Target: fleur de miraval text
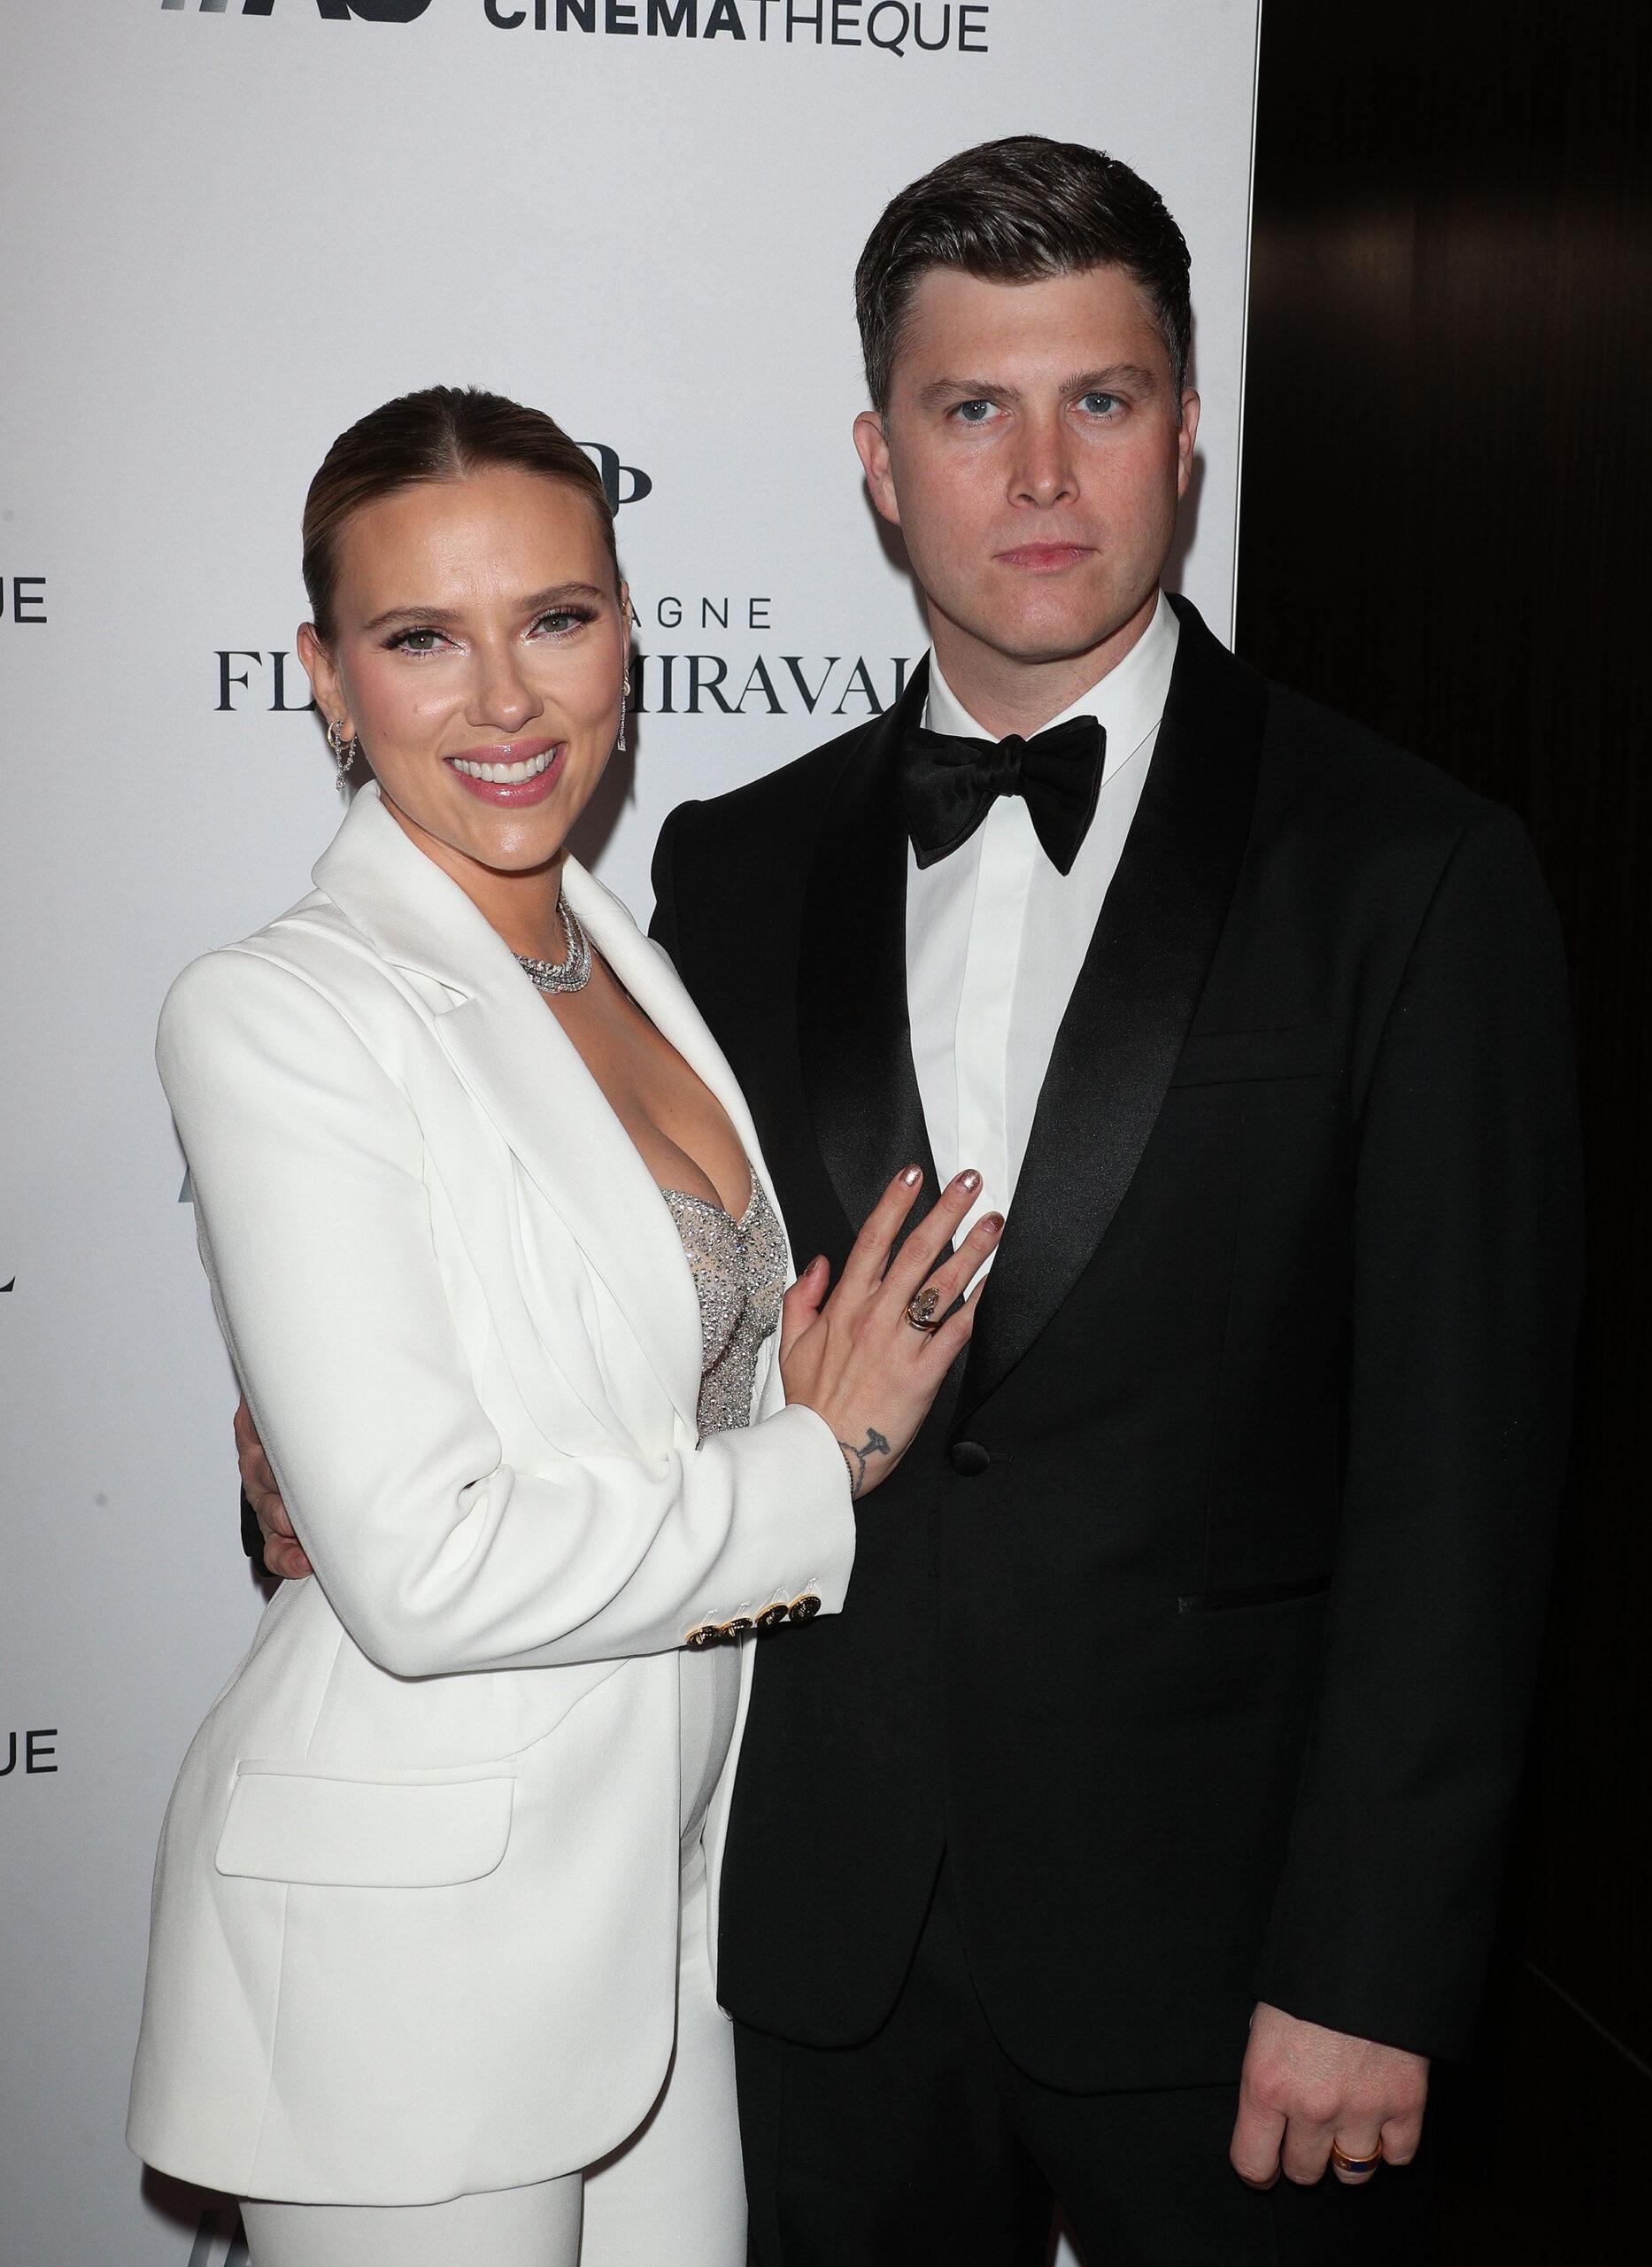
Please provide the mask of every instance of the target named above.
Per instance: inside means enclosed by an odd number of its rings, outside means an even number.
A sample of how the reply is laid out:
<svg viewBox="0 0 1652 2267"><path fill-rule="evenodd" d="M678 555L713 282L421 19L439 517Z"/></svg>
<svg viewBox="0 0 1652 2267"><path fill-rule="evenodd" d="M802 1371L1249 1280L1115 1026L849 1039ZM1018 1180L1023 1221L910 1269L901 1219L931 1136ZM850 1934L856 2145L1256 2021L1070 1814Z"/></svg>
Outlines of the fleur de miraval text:
<svg viewBox="0 0 1652 2267"><path fill-rule="evenodd" d="M849 49L868 47L900 58L916 52L988 53L991 0L814 0L813 6L796 0L482 0L486 20L496 28L626 37L712 40Z"/></svg>

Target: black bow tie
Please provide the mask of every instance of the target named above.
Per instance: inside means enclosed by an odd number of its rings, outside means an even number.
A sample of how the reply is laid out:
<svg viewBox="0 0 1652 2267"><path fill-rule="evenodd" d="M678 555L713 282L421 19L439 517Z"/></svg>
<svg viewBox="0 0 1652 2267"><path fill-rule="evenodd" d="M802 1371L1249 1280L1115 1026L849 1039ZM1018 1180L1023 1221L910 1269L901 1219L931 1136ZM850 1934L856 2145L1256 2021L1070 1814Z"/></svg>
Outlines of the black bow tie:
<svg viewBox="0 0 1652 2267"><path fill-rule="evenodd" d="M920 867L926 868L959 848L978 827L998 795L1022 796L1040 844L1062 876L1069 873L1094 813L1104 766L1106 731L1093 716L1082 716L1024 739L1014 734L997 743L940 735L921 726L912 731L899 757L899 789L907 830Z"/></svg>

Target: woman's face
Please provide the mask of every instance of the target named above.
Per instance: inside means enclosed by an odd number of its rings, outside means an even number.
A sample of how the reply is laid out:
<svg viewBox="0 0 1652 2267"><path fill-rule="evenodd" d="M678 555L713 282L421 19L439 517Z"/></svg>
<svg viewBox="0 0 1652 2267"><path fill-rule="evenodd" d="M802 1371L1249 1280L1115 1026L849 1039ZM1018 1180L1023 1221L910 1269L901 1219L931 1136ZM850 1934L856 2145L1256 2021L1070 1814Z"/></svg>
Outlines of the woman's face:
<svg viewBox="0 0 1652 2267"><path fill-rule="evenodd" d="M473 894L488 894L488 876L527 874L557 858L600 777L617 736L629 622L594 507L573 485L518 468L491 466L456 479L415 484L362 506L341 530L333 646L324 648L308 624L298 633L301 654L323 716L359 738L388 808L420 847Z"/></svg>

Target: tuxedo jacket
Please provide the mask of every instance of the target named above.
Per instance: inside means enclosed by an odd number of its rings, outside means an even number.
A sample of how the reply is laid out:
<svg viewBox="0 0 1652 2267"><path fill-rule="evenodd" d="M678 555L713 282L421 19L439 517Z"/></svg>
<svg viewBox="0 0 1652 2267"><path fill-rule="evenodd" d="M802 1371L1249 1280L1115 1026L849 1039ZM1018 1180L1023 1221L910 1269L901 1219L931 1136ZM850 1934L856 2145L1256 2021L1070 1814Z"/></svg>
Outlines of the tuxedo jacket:
<svg viewBox="0 0 1652 2267"><path fill-rule="evenodd" d="M690 1631L780 1606L841 1605L855 1546L845 1462L827 1425L784 1400L770 1342L749 1428L698 1440L703 1335L699 1298L670 1211L577 1052L470 899L407 839L370 788L358 797L305 901L252 938L196 962L172 988L158 1056L192 1173L198 1234L228 1348L317 1577L282 1587L186 1758L163 1831L128 2139L150 2163L208 2187L295 2201L402 2205L541 2181L589 2163L635 2131L663 2082L675 2034L679 1901L679 1660ZM570 862L563 887L598 950L727 1110L760 1177L766 1168L736 1082L670 968L602 886ZM732 1757L705 1825L714 1895Z"/></svg>
<svg viewBox="0 0 1652 2267"><path fill-rule="evenodd" d="M1059 1034L970 1348L910 1455L859 1511L859 1554L846 1612L830 1625L785 1633L760 1656L724 1868L721 1996L745 2023L826 2047L868 2038L897 1999L944 1851L954 1878L971 1975L998 2039L1035 2078L1077 2091L1231 2081L1258 1998L1325 2025L1439 2055L1470 2043L1532 1686L1566 1438L1579 1269L1579 1151L1563 960L1553 913L1521 825L1447 777L1244 667L1181 600L1178 657L1141 803ZM800 1261L822 1250L837 1265L887 1178L928 1153L905 1007L905 841L895 754L926 699L921 669L896 708L771 776L672 815L658 846L656 928L751 1103Z"/></svg>

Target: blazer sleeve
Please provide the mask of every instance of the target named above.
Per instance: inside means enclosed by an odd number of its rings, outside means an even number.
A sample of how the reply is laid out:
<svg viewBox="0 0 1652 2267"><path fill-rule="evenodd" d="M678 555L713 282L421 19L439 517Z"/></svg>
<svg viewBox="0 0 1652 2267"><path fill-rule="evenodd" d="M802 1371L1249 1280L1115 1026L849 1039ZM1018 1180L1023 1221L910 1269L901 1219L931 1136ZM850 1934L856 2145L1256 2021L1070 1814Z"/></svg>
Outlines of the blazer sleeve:
<svg viewBox="0 0 1652 2267"><path fill-rule="evenodd" d="M1553 1536L1564 1478L1581 1270L1581 1170L1564 966L1557 925L1525 832L1508 812L1494 809L1464 829L1436 886L1385 1025L1358 1128L1353 1207L1354 1299L1343 1499L1316 1713L1259 1984L1259 1997L1303 2018L1429 2054L1463 2055L1472 2042L1542 1638Z"/></svg>
<svg viewBox="0 0 1652 2267"><path fill-rule="evenodd" d="M679 1647L691 1628L813 1590L827 1612L840 1608L855 1548L847 1473L830 1428L812 1410L793 1404L748 1428L650 1458L620 1450L513 1469L475 1393L437 1266L419 1127L407 1100L326 997L292 969L233 948L195 963L174 985L162 1015L157 1057L189 1165L202 1250L228 1346L289 1510L328 1600L358 1645L384 1668L404 1676L613 1659Z"/></svg>

